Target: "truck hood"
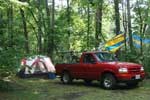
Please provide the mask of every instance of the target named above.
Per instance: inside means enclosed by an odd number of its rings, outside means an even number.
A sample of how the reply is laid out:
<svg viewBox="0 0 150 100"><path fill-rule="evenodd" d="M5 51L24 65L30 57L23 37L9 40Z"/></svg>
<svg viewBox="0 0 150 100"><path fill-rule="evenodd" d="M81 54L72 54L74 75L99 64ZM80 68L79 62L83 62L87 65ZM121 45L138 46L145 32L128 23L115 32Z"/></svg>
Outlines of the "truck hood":
<svg viewBox="0 0 150 100"><path fill-rule="evenodd" d="M140 68L142 65L134 63L126 62L120 62L116 61L118 62L114 61L116 62L103 62L107 65L113 66L117 67L121 67L130 68L136 68L134 67L138 68L136 67Z"/></svg>

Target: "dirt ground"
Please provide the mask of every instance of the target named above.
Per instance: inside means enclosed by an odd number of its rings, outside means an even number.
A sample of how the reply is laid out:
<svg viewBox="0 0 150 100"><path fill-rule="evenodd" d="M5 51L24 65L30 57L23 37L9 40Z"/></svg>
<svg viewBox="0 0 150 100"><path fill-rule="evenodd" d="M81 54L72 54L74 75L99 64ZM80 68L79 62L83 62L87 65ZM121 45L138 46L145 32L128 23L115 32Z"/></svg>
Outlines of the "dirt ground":
<svg viewBox="0 0 150 100"><path fill-rule="evenodd" d="M59 78L53 80L40 78L34 78L22 79L16 77L12 78L4 87L8 89L1 89L0 92L0 100L150 100L150 79L147 79L140 83L138 87L132 88L130 88L124 85L119 85L117 89L115 90L106 90L102 89L96 81L90 86L85 85L83 81L82 80L74 81L73 84L69 85L65 85L60 82Z"/></svg>

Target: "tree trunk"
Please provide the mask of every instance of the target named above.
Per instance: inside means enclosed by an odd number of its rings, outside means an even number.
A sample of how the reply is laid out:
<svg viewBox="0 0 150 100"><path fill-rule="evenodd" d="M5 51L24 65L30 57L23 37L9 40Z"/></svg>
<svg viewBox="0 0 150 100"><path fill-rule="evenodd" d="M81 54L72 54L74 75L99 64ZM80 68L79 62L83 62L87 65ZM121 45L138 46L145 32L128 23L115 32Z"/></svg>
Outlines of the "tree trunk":
<svg viewBox="0 0 150 100"><path fill-rule="evenodd" d="M47 41L46 39L47 43L47 55L48 55L52 57L54 48L54 27L55 13L55 0L52 0L52 5L48 5L48 0L45 0L46 4L46 8L47 18L47 26L48 24L47 33L48 31L47 36ZM51 13L52 16L50 16Z"/></svg>
<svg viewBox="0 0 150 100"><path fill-rule="evenodd" d="M54 45L54 39L55 29L54 25L55 25L54 21L55 23L55 0L52 0L52 14L51 27L51 32L52 36L51 39L52 45L51 46L51 50L50 54L53 55Z"/></svg>
<svg viewBox="0 0 150 100"><path fill-rule="evenodd" d="M3 35L4 37L4 30L2 30L6 27L5 26L3 22L3 15L4 14L0 13L0 24L1 22L0 27L0 45L1 43L0 50L3 45L4 43Z"/></svg>
<svg viewBox="0 0 150 100"><path fill-rule="evenodd" d="M8 43L10 48L11 47L13 46L13 7L11 3L9 7L7 10L8 24L8 35L9 43Z"/></svg>
<svg viewBox="0 0 150 100"><path fill-rule="evenodd" d="M140 41L141 49L140 47L141 51L141 55L143 55L143 40L142 42L143 35L142 30L143 32L143 23L144 25L143 20L140 7L139 6L139 1L137 0L138 10L138 12L139 16L138 14L140 22L139 24L140 28L140 32L139 30L141 38Z"/></svg>
<svg viewBox="0 0 150 100"><path fill-rule="evenodd" d="M45 37L45 43L48 45L45 46L45 50L47 47L47 55L51 55L51 27L50 14L50 6L48 4L48 0L45 0L46 4L46 8L47 18L47 27L48 25L47 30L47 35L46 36L48 37Z"/></svg>
<svg viewBox="0 0 150 100"><path fill-rule="evenodd" d="M131 24L131 20L130 7L130 2L131 1L127 0L127 13L128 17L127 15L128 19L128 30L129 38L129 42L131 53L133 50L133 44L132 33Z"/></svg>
<svg viewBox="0 0 150 100"><path fill-rule="evenodd" d="M87 15L88 13L87 17L88 21L87 19L87 50L89 50L89 40L90 28L90 3L88 1Z"/></svg>
<svg viewBox="0 0 150 100"><path fill-rule="evenodd" d="M119 0L114 0L114 4L115 12L115 24L116 28L115 31L116 35L120 34L120 19L119 6ZM117 50L116 55L117 58L120 54L120 50Z"/></svg>
<svg viewBox="0 0 150 100"><path fill-rule="evenodd" d="M37 0L37 2L38 6L37 4L38 10L38 53L41 54L42 52L42 33L41 26L42 28L41 16L42 18L41 13L42 9L41 8L41 0Z"/></svg>
<svg viewBox="0 0 150 100"><path fill-rule="evenodd" d="M96 23L95 21L96 25L96 29L94 30L96 30L95 37L96 44L95 45L96 49L98 46L100 41L99 38L100 40L99 36L101 35L101 37L105 42L105 40L102 34L102 18L103 12L102 14L103 4L103 0L99 1L96 11Z"/></svg>
<svg viewBox="0 0 150 100"><path fill-rule="evenodd" d="M70 50L70 0L67 0L67 16L68 20L67 18L68 25L67 29L68 37L68 50Z"/></svg>
<svg viewBox="0 0 150 100"><path fill-rule="evenodd" d="M122 20L123 18L122 22L123 20L122 24L124 29L124 33L125 37L124 35L125 39L125 60L127 60L127 55L126 57L127 49L127 39L126 41L127 33L127 13L126 6L124 4L124 0L122 0L122 18L123 16Z"/></svg>
<svg viewBox="0 0 150 100"><path fill-rule="evenodd" d="M119 0L114 0L115 12L115 20L116 30L116 34L117 36L120 32L120 20L119 7Z"/></svg>
<svg viewBox="0 0 150 100"><path fill-rule="evenodd" d="M23 27L24 31L25 43L25 48L27 55L29 52L29 44L28 37L27 26L25 16L23 9L20 8L20 12L22 19Z"/></svg>

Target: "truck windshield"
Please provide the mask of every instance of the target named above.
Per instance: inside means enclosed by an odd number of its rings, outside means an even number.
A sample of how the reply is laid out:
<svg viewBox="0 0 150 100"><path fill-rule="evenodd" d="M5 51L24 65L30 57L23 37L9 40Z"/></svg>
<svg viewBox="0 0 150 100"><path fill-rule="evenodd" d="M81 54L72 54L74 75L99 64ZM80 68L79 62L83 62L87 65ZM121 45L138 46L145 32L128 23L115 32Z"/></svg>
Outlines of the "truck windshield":
<svg viewBox="0 0 150 100"><path fill-rule="evenodd" d="M116 61L117 60L114 56L114 55L106 52L102 53L104 52L97 52L99 53L95 53L98 60L99 61Z"/></svg>

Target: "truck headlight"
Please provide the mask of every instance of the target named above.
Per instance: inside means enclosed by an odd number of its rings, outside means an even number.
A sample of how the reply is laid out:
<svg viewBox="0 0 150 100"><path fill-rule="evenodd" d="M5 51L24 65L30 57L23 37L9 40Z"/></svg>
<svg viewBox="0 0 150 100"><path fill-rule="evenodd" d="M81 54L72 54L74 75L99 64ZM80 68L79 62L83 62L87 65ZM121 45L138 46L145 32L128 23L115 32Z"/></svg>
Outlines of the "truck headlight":
<svg viewBox="0 0 150 100"><path fill-rule="evenodd" d="M127 73L128 71L128 69L126 68L119 68L119 73Z"/></svg>
<svg viewBox="0 0 150 100"><path fill-rule="evenodd" d="M140 67L142 68L139 70L144 71L144 67Z"/></svg>

